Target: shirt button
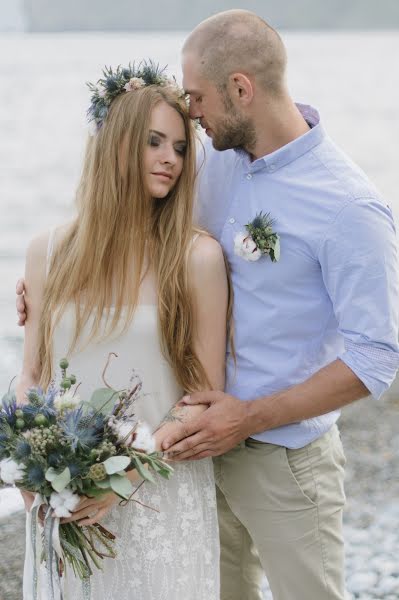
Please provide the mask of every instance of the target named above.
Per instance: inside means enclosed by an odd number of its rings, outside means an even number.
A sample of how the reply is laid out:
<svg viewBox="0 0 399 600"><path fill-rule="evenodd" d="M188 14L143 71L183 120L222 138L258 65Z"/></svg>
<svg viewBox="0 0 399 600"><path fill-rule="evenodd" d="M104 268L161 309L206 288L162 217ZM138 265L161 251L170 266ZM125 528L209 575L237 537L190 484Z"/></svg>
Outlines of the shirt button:
<svg viewBox="0 0 399 600"><path fill-rule="evenodd" d="M235 222L235 220L232 216L229 220L230 225L231 224L234 224Z"/></svg>
<svg viewBox="0 0 399 600"><path fill-rule="evenodd" d="M274 171L276 169L276 165L275 164L271 164L269 167L269 171Z"/></svg>
<svg viewBox="0 0 399 600"><path fill-rule="evenodd" d="M253 179L252 178L252 174L250 173L249 172L246 176L247 180Z"/></svg>

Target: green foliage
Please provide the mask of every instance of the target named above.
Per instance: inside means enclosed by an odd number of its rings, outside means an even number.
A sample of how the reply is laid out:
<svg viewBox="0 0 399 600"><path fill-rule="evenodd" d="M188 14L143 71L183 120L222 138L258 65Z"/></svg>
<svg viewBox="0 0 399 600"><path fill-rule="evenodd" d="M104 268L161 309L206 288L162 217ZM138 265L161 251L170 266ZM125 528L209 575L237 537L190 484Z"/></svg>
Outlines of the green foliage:
<svg viewBox="0 0 399 600"><path fill-rule="evenodd" d="M270 217L270 213L264 213L261 211L253 220L245 226L249 234L262 254L269 254L272 261L277 262L280 256L280 246L279 235L273 231L274 220Z"/></svg>

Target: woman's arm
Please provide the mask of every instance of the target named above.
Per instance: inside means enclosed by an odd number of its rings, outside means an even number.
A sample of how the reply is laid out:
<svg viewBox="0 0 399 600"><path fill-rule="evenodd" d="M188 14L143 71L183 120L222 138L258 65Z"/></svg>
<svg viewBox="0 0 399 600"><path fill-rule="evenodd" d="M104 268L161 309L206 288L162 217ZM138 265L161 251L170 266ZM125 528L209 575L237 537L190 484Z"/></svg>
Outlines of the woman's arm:
<svg viewBox="0 0 399 600"><path fill-rule="evenodd" d="M20 405L26 402L25 393L30 387L38 385L40 377L40 368L38 352L39 340L39 327L46 274L47 246L49 234L45 233L35 238L30 244L27 250L26 256L25 273L25 300L27 308L28 316L25 323L24 336L24 342L23 365L16 389L17 400ZM26 510L29 511L34 499L34 493L21 490L25 505Z"/></svg>
<svg viewBox="0 0 399 600"><path fill-rule="evenodd" d="M44 233L32 240L27 250L26 256L25 277L25 301L27 309L27 317L25 325L23 364L16 390L18 403L25 403L25 393L28 388L39 383L40 375L40 368L38 351L39 343L39 328L46 275L47 248L49 233Z"/></svg>
<svg viewBox="0 0 399 600"><path fill-rule="evenodd" d="M194 342L194 348L207 376L212 390L223 390L225 382L226 332L226 319L228 303L228 282L223 254L220 244L210 236L200 235L193 245L190 253L188 266L189 274L189 281L193 296L195 321ZM178 402L168 413L155 435L158 448L163 440L175 429L176 425L190 421L206 410L206 406L187 406Z"/></svg>

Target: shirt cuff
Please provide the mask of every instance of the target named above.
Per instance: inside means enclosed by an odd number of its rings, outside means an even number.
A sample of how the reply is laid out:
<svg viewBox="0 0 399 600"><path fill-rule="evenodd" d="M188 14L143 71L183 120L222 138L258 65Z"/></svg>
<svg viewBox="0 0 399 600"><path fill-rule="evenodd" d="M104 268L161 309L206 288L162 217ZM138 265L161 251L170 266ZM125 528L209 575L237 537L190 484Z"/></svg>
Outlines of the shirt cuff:
<svg viewBox="0 0 399 600"><path fill-rule="evenodd" d="M345 351L337 357L346 364L364 384L370 392L374 398L379 399L384 392L388 389L394 380L399 366L399 352L389 349L384 349L366 344L355 343L349 340L345 340Z"/></svg>

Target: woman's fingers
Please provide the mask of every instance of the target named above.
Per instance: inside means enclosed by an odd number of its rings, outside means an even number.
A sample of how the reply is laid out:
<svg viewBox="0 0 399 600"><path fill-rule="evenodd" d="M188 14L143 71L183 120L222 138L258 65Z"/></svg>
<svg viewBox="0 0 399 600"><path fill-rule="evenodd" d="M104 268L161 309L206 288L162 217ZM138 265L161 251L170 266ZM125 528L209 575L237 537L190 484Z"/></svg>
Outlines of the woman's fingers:
<svg viewBox="0 0 399 600"><path fill-rule="evenodd" d="M98 514L99 510L97 507L97 509L92 507L85 507L85 508L73 512L71 516L66 518L62 518L61 521L63 524L71 522L80 520L90 516L90 517L94 517Z"/></svg>
<svg viewBox="0 0 399 600"><path fill-rule="evenodd" d="M107 513L109 511L110 507L104 507L103 509L99 510L95 516L87 518L87 519L80 520L78 524L80 526L89 526L100 521Z"/></svg>

